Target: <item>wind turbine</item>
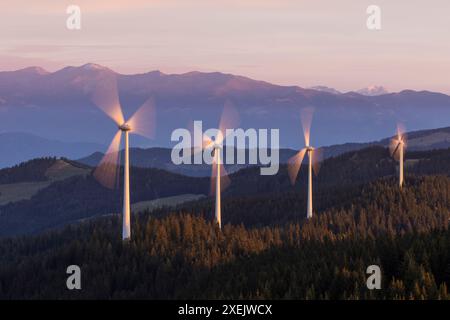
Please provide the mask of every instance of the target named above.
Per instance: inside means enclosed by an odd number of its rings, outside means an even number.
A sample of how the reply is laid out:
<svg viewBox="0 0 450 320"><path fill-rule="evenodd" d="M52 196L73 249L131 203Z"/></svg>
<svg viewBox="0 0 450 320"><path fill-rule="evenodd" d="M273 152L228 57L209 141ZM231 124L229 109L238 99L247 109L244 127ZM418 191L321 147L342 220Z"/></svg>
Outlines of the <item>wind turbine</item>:
<svg viewBox="0 0 450 320"><path fill-rule="evenodd" d="M108 78L101 81L94 87L91 93L93 102L116 123L118 130L113 139L107 151L99 164L95 170L93 175L103 186L112 189L117 185L118 179L118 174L120 147L122 135L124 136L124 179L123 202L123 215L122 238L124 240L131 238L130 213L130 196L129 155L129 133L137 134L149 138L154 137L155 123L155 108L151 98L138 108L136 112L126 121L123 114L119 99L117 85L115 78Z"/></svg>
<svg viewBox="0 0 450 320"><path fill-rule="evenodd" d="M399 162L399 186L401 190L404 183L404 153L407 146L407 137L403 126L399 124L397 126L397 135L392 138L389 147L390 153L393 158Z"/></svg>
<svg viewBox="0 0 450 320"><path fill-rule="evenodd" d="M238 122L238 113L230 102L226 102L222 113L218 130L215 136L204 133L202 139L202 147L200 151L206 151L211 152L212 156L211 191L211 195L215 195L215 220L221 230L222 224L221 197L221 192L229 186L230 180L224 166L223 155L224 146L223 143L226 137L226 130L234 128Z"/></svg>
<svg viewBox="0 0 450 320"><path fill-rule="evenodd" d="M309 160L308 167L308 187L307 210L307 218L311 218L313 213L312 188L312 178L313 168L316 175L318 175L320 167L320 162L322 158L322 149L316 149L310 145L310 131L313 113L313 108L309 107L301 110L301 119L304 136L305 147L299 151L292 157L288 161L288 171L290 179L292 185L294 185L303 160L306 154Z"/></svg>

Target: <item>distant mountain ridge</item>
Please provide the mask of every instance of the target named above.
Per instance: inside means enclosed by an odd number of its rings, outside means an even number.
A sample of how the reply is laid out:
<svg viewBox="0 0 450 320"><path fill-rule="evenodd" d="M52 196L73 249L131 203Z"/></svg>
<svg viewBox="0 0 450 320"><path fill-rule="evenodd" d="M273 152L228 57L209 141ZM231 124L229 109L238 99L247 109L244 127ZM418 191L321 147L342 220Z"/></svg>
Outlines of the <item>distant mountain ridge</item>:
<svg viewBox="0 0 450 320"><path fill-rule="evenodd" d="M34 160L13 168L0 170L0 179L4 182L0 187L0 236L34 233L97 216L119 212L121 207L121 186L113 190L104 188L92 177L92 169L71 161L48 158ZM372 146L357 151L349 152L323 161L319 175L315 177L316 199L327 198L335 191L340 191L344 197L346 187L358 190L360 186L375 180L390 177L391 182L395 181L397 162L390 156L387 148L379 146ZM132 167L130 171L131 177L131 203L141 203L161 198L190 194L210 196L210 177L188 177L157 169ZM275 199L288 193L299 192L297 198L302 199L306 192L307 171L305 165L301 168L296 185L291 185L285 164L275 176L261 176L258 168L246 168L230 175L232 183L224 192L224 204L233 199L239 201L244 196L267 198L269 202L276 203ZM431 151L420 151L412 152L406 157L407 181L415 175L442 175L447 176L450 168L450 149ZM211 197L199 201L210 206ZM271 221L278 218L271 213L265 217ZM321 204L321 200L316 200L318 209ZM258 223L256 218L253 223Z"/></svg>
<svg viewBox="0 0 450 320"><path fill-rule="evenodd" d="M0 168L9 167L31 159L42 157L63 157L75 159L88 155L99 150L103 150L105 147L100 144L84 142L65 142L43 138L32 134L20 132L12 132L10 133L0 133L0 154L2 155L0 158Z"/></svg>
<svg viewBox="0 0 450 320"><path fill-rule="evenodd" d="M292 86L281 86L240 76L216 72L192 72L181 74L166 74L156 71L133 75L124 75L102 66L94 64L87 64L79 67L68 67L50 73L38 67L34 67L16 71L0 72L0 109L2 113L4 131L24 131L44 137L52 137L64 141L85 141L107 145L116 128L109 118L93 105L88 94L97 83L109 79L117 79L120 98L126 116L130 115L149 97L154 97L157 109L157 124L155 140L151 142L134 136L131 142L133 146L155 146L168 147L174 144L170 139L172 131L177 128L187 128L191 120L203 120L205 128L216 127L225 102L230 100L236 107L240 116L240 128L269 128L280 129L280 142L282 148L297 148L302 140L299 114L301 108L311 106L315 109L312 127L312 144L317 145L335 145L350 141L361 142L378 140L394 132L397 122L403 122L408 130L450 126L450 96L436 92L406 90L394 93L366 96L356 92L334 93Z"/></svg>
<svg viewBox="0 0 450 320"><path fill-rule="evenodd" d="M94 167L101 159L106 146L99 144L84 142L66 142L48 139L27 133L14 132L16 133L0 133L0 151L3 155L0 159L0 169L8 167L33 159L43 157L62 157L75 160ZM162 169L190 176L207 176L211 173L208 165L185 165L177 166L172 163L170 157L171 149L158 147L150 148L131 148L131 161L134 166L146 168L150 167ZM450 148L450 127L409 132L408 150L414 151ZM389 142L389 137L381 140L364 143L348 143L328 146L324 147L324 157L336 156L346 152L358 150L373 145L387 146ZM280 152L280 162L285 163L297 151L284 147ZM234 172L247 166L246 165L227 166L228 171Z"/></svg>
<svg viewBox="0 0 450 320"><path fill-rule="evenodd" d="M130 160L133 166L144 168L156 168L193 177L205 177L210 175L210 166L206 164L198 165L174 165L171 160L171 154L172 150L167 148L149 148L145 149L139 148L130 148ZM408 146L407 151L425 151L439 149L446 149L450 148L450 127L443 128L417 131L407 133L408 141ZM368 147L375 146L388 147L391 138L385 138L381 140L365 143L350 143L328 146L323 147L323 154L324 158L335 157L348 152L357 151ZM96 166L101 160L104 154L100 152L96 152L86 157L78 159L75 161L91 166ZM279 164L286 164L289 158L293 156L297 151L293 149L279 149ZM251 165L240 165L236 164L234 165L225 165L228 172L232 173ZM246 150L246 159L248 159L248 150Z"/></svg>

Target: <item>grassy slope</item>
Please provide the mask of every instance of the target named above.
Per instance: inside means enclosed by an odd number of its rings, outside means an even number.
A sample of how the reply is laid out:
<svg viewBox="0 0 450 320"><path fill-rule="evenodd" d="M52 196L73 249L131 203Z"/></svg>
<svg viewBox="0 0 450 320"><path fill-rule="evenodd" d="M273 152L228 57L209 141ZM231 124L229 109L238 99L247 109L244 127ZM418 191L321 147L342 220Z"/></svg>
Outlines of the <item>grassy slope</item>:
<svg viewBox="0 0 450 320"><path fill-rule="evenodd" d="M90 173L90 169L77 167L63 160L57 160L46 170L45 174L46 180L44 181L20 182L16 183L0 184L0 206L5 204L17 202L23 200L28 200L30 199L41 190L49 186L54 182L64 180L74 176L87 175Z"/></svg>

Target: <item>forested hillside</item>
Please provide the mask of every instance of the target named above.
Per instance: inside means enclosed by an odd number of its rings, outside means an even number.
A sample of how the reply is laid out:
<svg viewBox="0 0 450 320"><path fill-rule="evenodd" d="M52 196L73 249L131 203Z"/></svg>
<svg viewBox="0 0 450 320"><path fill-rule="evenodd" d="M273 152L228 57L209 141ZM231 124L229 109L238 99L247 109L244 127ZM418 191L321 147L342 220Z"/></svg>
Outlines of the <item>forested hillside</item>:
<svg viewBox="0 0 450 320"><path fill-rule="evenodd" d="M49 181L45 188L40 189L31 198L5 204L0 207L0 237L14 235L36 233L83 219L120 212L122 195L121 186L113 190L104 188L90 174L76 175L54 181ZM286 166L281 166L277 175L261 177L259 167L246 168L231 175L231 186L223 192L223 197L234 203L255 199L245 212L240 211L223 218L236 223L245 222L240 217L248 214L247 223L263 225L292 220L305 205L307 171L305 167L301 168L296 185L292 186L289 181ZM353 202L354 192L358 191L368 183L383 178L396 176L397 164L390 156L387 149L376 146L330 158L323 161L319 175L313 181L315 209L323 210L333 205ZM131 203L146 201L163 197L186 194L210 194L210 178L197 178L184 176L157 169L131 168ZM405 167L406 177L425 175L447 175L450 171L450 149L422 152L407 153ZM48 180L48 170L58 161L54 158L34 160L9 169L0 170L0 182L7 183L38 182ZM211 199L197 202L196 206L206 207ZM286 203L286 209L279 209L280 203ZM88 167L70 161L70 165ZM258 210L258 214L254 214L256 208L272 210ZM19 185L18 192L24 189ZM286 199L280 202L280 196Z"/></svg>
<svg viewBox="0 0 450 320"><path fill-rule="evenodd" d="M0 298L151 298L160 299L187 298L364 299L449 299L450 269L449 195L450 179L445 176L408 178L406 189L399 191L394 178L381 179L354 190L341 202L336 200L341 195L330 195L330 199L317 200L327 204L310 220L303 219L304 207L300 196L294 193L274 198L253 197L224 200L223 216L226 224L222 232L213 225L208 204L173 211L162 209L152 213L144 212L133 219L133 236L130 242L124 243L120 240L121 220L117 217L106 217L70 226L62 230L31 237L0 240ZM68 291L65 286L67 265L77 264L82 268L83 286L81 291ZM366 288L366 267L372 264L380 265L383 274L381 290L371 291ZM279 223L264 226L266 220Z"/></svg>
<svg viewBox="0 0 450 320"><path fill-rule="evenodd" d="M41 181L48 180L45 174L48 169L53 165L56 160L55 158L42 158L28 161L17 165L10 168L2 169L0 171L0 184L5 184L25 182L30 182Z"/></svg>
<svg viewBox="0 0 450 320"><path fill-rule="evenodd" d="M92 175L71 177L62 181L57 181L34 195L31 199L8 204L0 208L0 236L31 233L35 233L49 228L56 227L72 222L101 215L120 212L122 193L118 188L112 190L105 188L96 181ZM156 169L145 169L133 168L131 175L131 187L133 191L131 198L132 202L136 202L174 195L190 193L208 193L209 183L208 178L191 178Z"/></svg>

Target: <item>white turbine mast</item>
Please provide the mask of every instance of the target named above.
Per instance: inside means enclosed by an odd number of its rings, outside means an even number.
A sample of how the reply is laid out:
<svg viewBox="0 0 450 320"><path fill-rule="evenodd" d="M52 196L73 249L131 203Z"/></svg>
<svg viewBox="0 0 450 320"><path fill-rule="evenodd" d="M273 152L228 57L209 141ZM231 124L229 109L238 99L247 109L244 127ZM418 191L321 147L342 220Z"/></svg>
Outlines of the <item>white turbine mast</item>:
<svg viewBox="0 0 450 320"><path fill-rule="evenodd" d="M393 158L399 162L399 188L402 189L404 184L404 155L407 145L407 137L403 125L399 124L397 126L397 134L391 140L389 148L390 149L390 153Z"/></svg>
<svg viewBox="0 0 450 320"><path fill-rule="evenodd" d="M131 131L131 127L126 123L118 127L125 136L124 155L124 173L123 208L123 216L122 235L122 239L125 240L130 239L131 235L131 231L130 216L131 215L130 208L130 189L129 182L130 184L129 173L129 132Z"/></svg>
<svg viewBox="0 0 450 320"><path fill-rule="evenodd" d="M221 149L218 145L214 145L214 153L215 165L213 162L213 166L216 166L216 175L215 196L215 220L221 230L222 225L221 218L221 166L221 160L220 153ZM223 173L226 174L226 172Z"/></svg>

